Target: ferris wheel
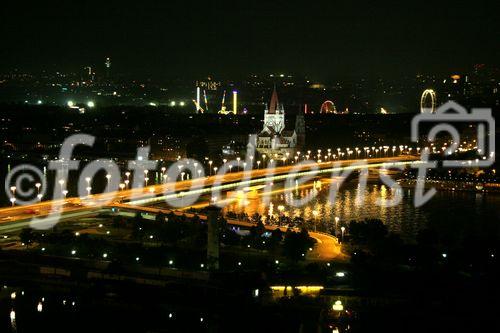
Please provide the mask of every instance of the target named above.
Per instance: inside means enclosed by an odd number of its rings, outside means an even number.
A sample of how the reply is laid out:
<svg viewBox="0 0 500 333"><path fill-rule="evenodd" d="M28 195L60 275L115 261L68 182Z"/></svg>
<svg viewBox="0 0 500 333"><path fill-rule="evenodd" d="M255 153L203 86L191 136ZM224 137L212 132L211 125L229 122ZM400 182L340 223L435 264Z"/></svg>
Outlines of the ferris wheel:
<svg viewBox="0 0 500 333"><path fill-rule="evenodd" d="M332 101L328 100L322 103L320 110L320 113L337 113L337 110L335 105Z"/></svg>
<svg viewBox="0 0 500 333"><path fill-rule="evenodd" d="M420 109L421 113L435 113L436 109L437 98L436 97L436 92L432 89L426 89L422 94L420 104Z"/></svg>

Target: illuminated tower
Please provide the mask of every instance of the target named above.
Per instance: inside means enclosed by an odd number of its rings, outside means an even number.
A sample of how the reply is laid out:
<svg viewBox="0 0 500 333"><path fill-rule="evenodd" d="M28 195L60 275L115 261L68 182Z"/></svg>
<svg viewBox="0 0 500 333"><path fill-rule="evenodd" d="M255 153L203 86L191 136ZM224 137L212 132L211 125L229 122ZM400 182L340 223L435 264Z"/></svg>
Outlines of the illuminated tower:
<svg viewBox="0 0 500 333"><path fill-rule="evenodd" d="M237 101L238 93L237 91L233 91L233 112L236 116L237 112Z"/></svg>
<svg viewBox="0 0 500 333"><path fill-rule="evenodd" d="M226 115L230 112L232 112L233 111L228 111L226 110L225 101L226 91L224 90L221 106L221 108L218 112L219 114L223 114Z"/></svg>
<svg viewBox="0 0 500 333"><path fill-rule="evenodd" d="M107 57L105 62L106 72L106 77L109 78L110 76L111 65L111 61L109 57Z"/></svg>
<svg viewBox="0 0 500 333"><path fill-rule="evenodd" d="M82 81L93 81L94 79L94 73L91 66L86 66L83 68Z"/></svg>
<svg viewBox="0 0 500 333"><path fill-rule="evenodd" d="M199 86L197 86L196 91L196 111L199 112L200 110L200 102L201 94L201 90Z"/></svg>
<svg viewBox="0 0 500 333"><path fill-rule="evenodd" d="M270 134L275 134L279 135L284 130L285 126L285 112L283 106L279 104L278 99L278 95L275 87L274 89L269 107L266 107L264 117L264 126L262 131Z"/></svg>

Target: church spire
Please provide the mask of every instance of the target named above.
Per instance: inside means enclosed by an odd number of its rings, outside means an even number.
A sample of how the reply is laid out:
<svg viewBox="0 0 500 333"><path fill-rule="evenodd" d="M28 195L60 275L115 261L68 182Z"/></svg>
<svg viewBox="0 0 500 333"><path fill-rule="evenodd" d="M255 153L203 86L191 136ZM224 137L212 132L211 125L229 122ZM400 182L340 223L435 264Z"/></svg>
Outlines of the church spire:
<svg viewBox="0 0 500 333"><path fill-rule="evenodd" d="M268 113L273 114L275 114L277 109L278 109L278 95L276 90L276 86L274 86L274 89L272 95L270 104L269 111Z"/></svg>

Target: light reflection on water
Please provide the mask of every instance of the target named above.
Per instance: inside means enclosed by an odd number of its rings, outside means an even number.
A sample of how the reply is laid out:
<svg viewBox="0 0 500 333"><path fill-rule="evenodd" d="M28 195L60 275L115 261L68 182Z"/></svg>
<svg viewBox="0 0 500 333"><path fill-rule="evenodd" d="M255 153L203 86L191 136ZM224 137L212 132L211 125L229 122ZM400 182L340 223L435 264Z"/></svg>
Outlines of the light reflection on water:
<svg viewBox="0 0 500 333"><path fill-rule="evenodd" d="M466 192L440 192L425 205L418 208L413 205L413 189L402 189L402 202L392 207L376 204L379 199L390 200L395 197L395 191L386 185L378 184L368 184L363 192L364 203L358 202L359 188L354 182L342 187L338 192L335 201L329 200L329 186L322 186L317 189L311 187L298 190L291 193L276 193L271 195L269 206L264 203L261 196L250 196L236 201L225 207L225 211L244 212L250 216L256 213L263 215L273 214L277 216L281 214L291 217L301 217L307 220L312 220L325 225L330 228L335 227L335 217L339 218L339 224L347 223L353 220L380 219L387 225L390 231L399 233L406 238L414 238L420 229L429 225L446 223L452 220L461 226L477 222L483 223L485 219L493 223L500 221L500 196L495 194L485 194ZM288 204L292 195L296 198L310 195L313 191L318 191L317 196L307 204L301 207L293 207Z"/></svg>

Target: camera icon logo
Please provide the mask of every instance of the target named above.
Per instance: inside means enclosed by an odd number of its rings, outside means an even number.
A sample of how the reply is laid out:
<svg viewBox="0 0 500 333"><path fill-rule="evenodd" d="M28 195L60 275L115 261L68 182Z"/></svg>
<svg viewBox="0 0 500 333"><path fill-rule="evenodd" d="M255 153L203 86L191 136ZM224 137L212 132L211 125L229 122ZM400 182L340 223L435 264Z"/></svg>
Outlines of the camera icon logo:
<svg viewBox="0 0 500 333"><path fill-rule="evenodd" d="M489 167L495 162L495 121L492 115L492 110L487 108L473 108L470 113L461 105L453 101L449 101L438 108L434 114L428 113L421 113L413 118L411 126L411 138L413 142L418 142L419 138L419 126L424 123L436 123L427 135L427 140L433 142L439 132L448 132L452 139L452 144L444 153L450 155L457 151L461 141L459 132L453 123L461 123L476 124L477 132L477 151L480 158L473 160L443 160L443 167ZM421 156L424 160L425 153Z"/></svg>

